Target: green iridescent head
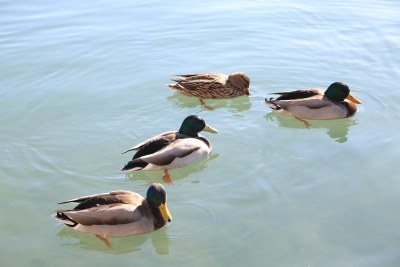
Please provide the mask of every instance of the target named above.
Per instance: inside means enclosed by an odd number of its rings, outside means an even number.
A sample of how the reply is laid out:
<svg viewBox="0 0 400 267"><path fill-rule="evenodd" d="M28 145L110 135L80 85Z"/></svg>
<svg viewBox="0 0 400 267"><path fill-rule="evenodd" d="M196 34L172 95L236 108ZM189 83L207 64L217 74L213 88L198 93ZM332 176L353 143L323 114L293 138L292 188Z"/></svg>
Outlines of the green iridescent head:
<svg viewBox="0 0 400 267"><path fill-rule="evenodd" d="M187 117L186 117L182 123L180 129L179 128L179 133L189 136L193 137L197 137L199 132L201 131L205 131L213 133L219 132L215 129L207 125L204 120L200 117L196 115L191 115Z"/></svg>
<svg viewBox="0 0 400 267"><path fill-rule="evenodd" d="M154 183L148 188L146 198L149 203L153 206L157 207L160 211L161 215L166 222L172 220L172 217L167 206L167 198L165 189L163 185L158 183Z"/></svg>
<svg viewBox="0 0 400 267"><path fill-rule="evenodd" d="M362 102L352 95L351 95L349 86L343 83L339 82L333 82L327 89L324 93L326 97L334 101L339 102L343 101L346 99L358 104L362 104L360 103Z"/></svg>

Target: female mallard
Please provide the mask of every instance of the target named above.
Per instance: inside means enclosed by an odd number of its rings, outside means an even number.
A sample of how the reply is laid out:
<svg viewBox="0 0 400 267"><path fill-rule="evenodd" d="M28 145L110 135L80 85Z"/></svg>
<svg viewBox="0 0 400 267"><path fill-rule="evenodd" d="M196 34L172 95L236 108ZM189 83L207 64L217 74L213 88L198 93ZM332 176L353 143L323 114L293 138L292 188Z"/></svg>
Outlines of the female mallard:
<svg viewBox="0 0 400 267"><path fill-rule="evenodd" d="M250 79L244 72L235 72L228 75L217 73L205 73L195 74L177 75L180 79L171 79L177 83L175 84L169 84L168 87L188 96L192 96L199 97L201 102L206 108L211 109L210 107L206 106L202 98L227 98L245 95L249 95L249 91Z"/></svg>
<svg viewBox="0 0 400 267"><path fill-rule="evenodd" d="M160 134L141 143L123 153L135 150L137 151L133 158L120 171L141 170L155 170L164 169L165 176L163 177L165 182L171 182L168 172L168 168L179 168L206 157L211 153L212 147L210 142L205 138L197 134L201 131L205 131L213 133L217 133L218 131L208 126L203 119L196 115L190 115L183 121L179 130L180 131L171 131Z"/></svg>
<svg viewBox="0 0 400 267"><path fill-rule="evenodd" d="M320 89L306 89L289 92L275 93L281 96L276 99L265 99L268 106L272 109L282 113L292 115L305 123L307 127L309 126L307 122L301 119L332 119L349 117L355 114L357 110L355 103L360 104L362 102L352 95L351 94L348 85L340 82L333 83L324 91Z"/></svg>
<svg viewBox="0 0 400 267"><path fill-rule="evenodd" d="M167 197L163 185L155 183L148 188L146 199L136 193L122 190L87 196L58 203L58 204L71 203L79 203L73 210L56 210L55 219L78 231L93 233L110 247L111 245L106 236L123 236L144 233L159 229L172 219L172 218L167 206Z"/></svg>

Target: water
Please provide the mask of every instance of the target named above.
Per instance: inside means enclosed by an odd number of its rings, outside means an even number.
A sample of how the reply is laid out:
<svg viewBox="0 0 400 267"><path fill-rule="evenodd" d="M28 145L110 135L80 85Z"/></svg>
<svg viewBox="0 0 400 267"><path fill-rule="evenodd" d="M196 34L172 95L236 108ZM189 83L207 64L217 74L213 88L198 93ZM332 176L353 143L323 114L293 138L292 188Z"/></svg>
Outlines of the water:
<svg viewBox="0 0 400 267"><path fill-rule="evenodd" d="M0 264L6 266L194 266L398 266L400 261L399 231L400 171L398 164L400 117L399 17L400 5L397 1L242 1L122 1L2 1L0 23L0 122L1 174L0 199L2 204ZM60 200L123 188L144 194L151 183L161 181L162 172L136 172L128 176L118 171L132 155L120 155L122 151L158 133L179 128L181 122L188 114L198 114L221 132L215 135L204 133L214 146L213 155L209 160L170 172L175 184L166 186L173 222L158 231L144 235L110 239L113 246L110 250L93 235L76 232L50 219ZM311 121L311 129L306 129L301 121L271 113L262 100L272 92L313 87L325 88L333 81L344 81L363 103L354 117L340 120ZM207 71L220 72L245 71L251 79L251 96L225 100L206 100L215 110L207 111L196 99L179 95L164 87L173 74Z"/></svg>

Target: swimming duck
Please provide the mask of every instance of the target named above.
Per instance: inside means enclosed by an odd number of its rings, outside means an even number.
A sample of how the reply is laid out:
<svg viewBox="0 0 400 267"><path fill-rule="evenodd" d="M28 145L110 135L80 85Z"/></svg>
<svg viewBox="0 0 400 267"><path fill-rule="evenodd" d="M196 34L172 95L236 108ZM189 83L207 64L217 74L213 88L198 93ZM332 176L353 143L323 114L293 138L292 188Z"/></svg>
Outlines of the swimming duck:
<svg viewBox="0 0 400 267"><path fill-rule="evenodd" d="M288 92L274 93L281 96L276 99L270 98L265 100L268 106L273 110L287 114L292 115L305 123L308 128L309 124L302 119L332 119L349 117L355 114L357 110L356 104L361 104L362 102L351 94L350 91L349 86L340 82L333 82L326 90L318 89L305 89Z"/></svg>
<svg viewBox="0 0 400 267"><path fill-rule="evenodd" d="M192 96L199 97L201 103L208 109L212 109L204 103L203 98L228 98L245 95L249 95L249 91L250 79L244 72L235 72L228 75L217 73L205 73L195 74L177 75L180 79L171 79L177 83L175 84L169 84L168 87L188 96Z"/></svg>
<svg viewBox="0 0 400 267"><path fill-rule="evenodd" d="M207 125L203 119L196 115L190 115L184 119L179 130L162 133L143 142L122 153L126 153L133 150L137 151L133 158L120 171L143 170L157 170L164 169L164 174L163 179L170 184L171 180L167 170L170 168L177 168L182 167L206 157L211 153L212 147L210 142L204 137L197 135L201 131L205 131L213 133L217 133L217 130Z"/></svg>
<svg viewBox="0 0 400 267"><path fill-rule="evenodd" d="M61 202L57 204L74 203L79 203L74 209L68 210L57 210L54 216L55 219L76 230L82 232L94 233L97 237L104 241L107 246L111 248L111 244L105 236L122 236L145 233L159 229L172 220L171 215L167 206L167 198L165 189L162 184L154 183L148 188L146 198L134 192L122 190L87 196Z"/></svg>

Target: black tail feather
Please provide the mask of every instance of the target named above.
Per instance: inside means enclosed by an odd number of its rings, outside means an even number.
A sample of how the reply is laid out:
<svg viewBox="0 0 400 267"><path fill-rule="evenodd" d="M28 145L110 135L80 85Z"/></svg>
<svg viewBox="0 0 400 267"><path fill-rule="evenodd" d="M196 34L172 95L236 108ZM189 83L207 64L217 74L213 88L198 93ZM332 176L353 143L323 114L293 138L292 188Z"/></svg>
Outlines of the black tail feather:
<svg viewBox="0 0 400 267"><path fill-rule="evenodd" d="M266 98L265 97L265 101L270 108L274 110L278 110L283 109L273 101L276 99L270 98L271 99Z"/></svg>
<svg viewBox="0 0 400 267"><path fill-rule="evenodd" d="M135 159L130 161L120 170L123 171L133 170L132 169L138 170L142 169L148 165L148 163L140 159Z"/></svg>
<svg viewBox="0 0 400 267"><path fill-rule="evenodd" d="M68 216L63 213L63 211L57 211L56 214L56 218L57 218L63 221L65 225L69 226L70 227L75 227L78 223L70 218ZM66 221L68 222L65 222ZM72 223L69 223L70 222Z"/></svg>

